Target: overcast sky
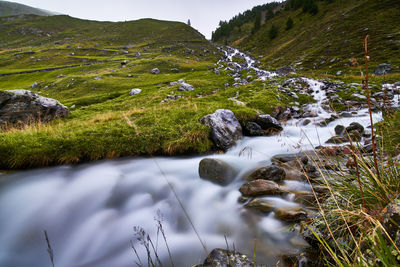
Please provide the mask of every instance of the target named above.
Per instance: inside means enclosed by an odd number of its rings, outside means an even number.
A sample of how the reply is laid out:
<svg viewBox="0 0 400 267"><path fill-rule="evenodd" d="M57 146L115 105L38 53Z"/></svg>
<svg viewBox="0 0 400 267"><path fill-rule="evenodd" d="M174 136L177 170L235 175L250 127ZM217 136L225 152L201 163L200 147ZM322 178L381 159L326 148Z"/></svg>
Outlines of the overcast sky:
<svg viewBox="0 0 400 267"><path fill-rule="evenodd" d="M152 18L166 20L187 22L189 18L191 21L191 25L203 34L209 39L211 38L211 32L215 30L220 20L228 20L235 15L257 5L272 2L272 0L7 0L20 3L27 5L84 19L107 21L115 21L134 20L142 18Z"/></svg>

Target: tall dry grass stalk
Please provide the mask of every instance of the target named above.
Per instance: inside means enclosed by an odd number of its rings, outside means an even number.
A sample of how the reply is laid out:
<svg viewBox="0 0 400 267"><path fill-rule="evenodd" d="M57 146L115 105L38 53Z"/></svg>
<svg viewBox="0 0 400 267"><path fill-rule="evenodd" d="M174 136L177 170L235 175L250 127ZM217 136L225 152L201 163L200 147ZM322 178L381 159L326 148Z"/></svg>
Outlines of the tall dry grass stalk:
<svg viewBox="0 0 400 267"><path fill-rule="evenodd" d="M370 118L371 127L372 143L373 154L374 158L375 170L378 177L378 179L380 179L380 175L378 165L376 149L376 145L374 127L372 113L371 104L371 100L369 86L369 65L370 57L368 53L368 43L369 35L365 35L367 36L364 39L364 43L365 63L365 69L366 73L364 77L364 80L363 85L367 95L368 107Z"/></svg>

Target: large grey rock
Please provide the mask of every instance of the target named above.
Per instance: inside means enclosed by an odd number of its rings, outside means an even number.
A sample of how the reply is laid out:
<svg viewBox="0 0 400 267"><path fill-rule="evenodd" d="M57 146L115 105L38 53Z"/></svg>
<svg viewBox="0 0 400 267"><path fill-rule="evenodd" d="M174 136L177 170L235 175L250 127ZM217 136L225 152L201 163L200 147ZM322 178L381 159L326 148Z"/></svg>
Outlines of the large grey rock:
<svg viewBox="0 0 400 267"><path fill-rule="evenodd" d="M276 70L276 73L280 76L285 76L291 74L295 74L295 71L293 67L289 66L286 66Z"/></svg>
<svg viewBox="0 0 400 267"><path fill-rule="evenodd" d="M132 89L129 94L131 96L136 95L140 93L141 93L142 90L137 88L133 89Z"/></svg>
<svg viewBox="0 0 400 267"><path fill-rule="evenodd" d="M246 177L246 180L250 181L255 180L261 179L275 181L281 181L285 178L286 174L284 169L274 165L269 165L271 166L267 166L259 167L259 168L255 170Z"/></svg>
<svg viewBox="0 0 400 267"><path fill-rule="evenodd" d="M374 74L377 75L384 75L391 72L392 70L392 66L389 64L382 64L378 66L374 69Z"/></svg>
<svg viewBox="0 0 400 267"><path fill-rule="evenodd" d="M194 89L195 88L191 85L187 83L183 82L180 85L179 89L177 90L182 91L193 91Z"/></svg>
<svg viewBox="0 0 400 267"><path fill-rule="evenodd" d="M199 176L204 179L220 185L226 185L233 181L236 176L238 172L236 169L224 161L219 159L209 158L205 158L200 161L199 166Z"/></svg>
<svg viewBox="0 0 400 267"><path fill-rule="evenodd" d="M193 267L250 267L257 267L247 256L238 252L234 251L234 252L222 249L213 249L206 259L203 264L197 265Z"/></svg>
<svg viewBox="0 0 400 267"><path fill-rule="evenodd" d="M262 129L267 131L271 133L274 133L282 131L283 129L281 125L276 119L271 116L267 114L263 115L259 115L255 122L259 125L260 125Z"/></svg>
<svg viewBox="0 0 400 267"><path fill-rule="evenodd" d="M211 127L211 138L217 147L221 149L226 150L233 146L239 139L243 138L242 129L240 124L231 110L223 109L218 109L215 113L204 116L200 121L203 124Z"/></svg>
<svg viewBox="0 0 400 267"><path fill-rule="evenodd" d="M57 100L40 96L37 94L27 90L11 90L7 91L0 91L0 127L13 126L43 122L48 122L53 119L63 117L69 114L69 110Z"/></svg>
<svg viewBox="0 0 400 267"><path fill-rule="evenodd" d="M160 70L157 68L153 68L155 69L152 69L151 73L156 75L159 74L160 74Z"/></svg>

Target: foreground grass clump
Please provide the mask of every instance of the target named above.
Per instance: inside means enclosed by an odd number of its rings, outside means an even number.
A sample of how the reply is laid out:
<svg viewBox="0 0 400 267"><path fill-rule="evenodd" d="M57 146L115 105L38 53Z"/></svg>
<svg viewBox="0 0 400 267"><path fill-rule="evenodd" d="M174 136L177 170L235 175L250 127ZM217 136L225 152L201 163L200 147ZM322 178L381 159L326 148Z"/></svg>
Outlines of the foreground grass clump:
<svg viewBox="0 0 400 267"><path fill-rule="evenodd" d="M400 242L398 213L400 205L400 165L396 158L385 156L383 152L379 157L379 177L374 167L373 156L364 155L355 147L350 157L354 159L351 164L353 166L349 169L340 164L336 165L337 172L321 170L322 178L322 184L329 188L328 198L324 201L319 203L320 213L309 227L320 250L321 255L317 257L320 264L336 266L396 266L400 264L398 256L400 252L399 248Z"/></svg>
<svg viewBox="0 0 400 267"><path fill-rule="evenodd" d="M365 61L365 76L361 70L363 88L366 94L371 123L371 138L372 152L367 152L360 143L351 141L344 158L336 158L336 164L327 169L320 164L319 168L322 178L320 182L329 189L326 201L317 199L319 212L309 229L318 242L322 254L316 261L334 266L400 266L400 165L397 141L399 137L398 129L399 119L398 113L393 116L390 112L392 109L383 104L383 112L388 114L385 122L380 124L377 133L373 124L372 115L368 69L369 64L368 45L368 36L364 38Z"/></svg>

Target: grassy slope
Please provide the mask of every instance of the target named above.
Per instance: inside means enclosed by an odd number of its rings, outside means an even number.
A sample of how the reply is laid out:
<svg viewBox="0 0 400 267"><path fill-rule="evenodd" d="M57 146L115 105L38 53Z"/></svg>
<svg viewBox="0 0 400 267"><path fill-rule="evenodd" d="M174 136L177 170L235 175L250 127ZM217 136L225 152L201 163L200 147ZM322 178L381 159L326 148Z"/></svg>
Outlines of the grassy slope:
<svg viewBox="0 0 400 267"><path fill-rule="evenodd" d="M192 28L188 27L184 24L180 23L165 21L161 22L153 19L145 19L134 21L112 23L114 22L103 22L82 20L63 15L44 17L40 17L33 15L24 15L22 18L18 17L12 17L0 18L1 25L0 38L0 47L18 47L32 45L39 45L52 42L57 43L73 42L75 43L83 41L88 42L93 42L93 46L98 43L103 46L107 44L113 45L120 44L137 44L143 42L150 42L159 44L171 41L190 42L200 42L204 40L202 35Z"/></svg>
<svg viewBox="0 0 400 267"><path fill-rule="evenodd" d="M57 16L46 18L28 16L25 23L18 18L16 24L48 30L67 37L63 39L64 44L55 45L51 37L47 42L37 46L7 48L0 51L0 73L6 73L51 67L91 63L97 64L53 71L23 74L0 77L0 90L24 88L58 100L69 107L74 105L69 116L44 125L15 129L0 133L0 169L24 168L134 155L171 155L187 153L203 153L209 151L213 146L209 138L209 129L198 122L201 117L214 111L219 108L228 108L234 111L243 124L256 115L256 110L270 112L274 106L280 104L276 97L277 92L274 86L261 82L238 87L225 87L225 82L233 83L233 77L214 74L212 68L220 56L219 52L196 31L182 23L149 20L121 23L109 23L87 22L63 16ZM182 79L194 86L195 90L191 92L178 92L178 86L169 86L169 82L175 81ZM246 107L239 106L227 98L234 97L240 92L239 100L247 103ZM11 30L17 35L10 39L13 46L21 42L19 31ZM163 103L160 102L171 94L181 95L180 99ZM103 24L108 30L104 35L91 31ZM131 88L139 88L143 90L141 94L134 96L128 96ZM155 76L149 72L156 67L161 70L161 74ZM128 65L122 69L120 61L128 60ZM43 20L57 20L62 20L51 25ZM7 27L14 30L19 27L11 23ZM69 18L71 29L64 26ZM142 53L142 57L132 57L138 52ZM172 72L173 67L179 69L179 73ZM32 89L31 85L36 82L38 86ZM103 77L99 80L94 80L99 76Z"/></svg>
<svg viewBox="0 0 400 267"><path fill-rule="evenodd" d="M47 11L35 8L28 6L22 4L5 1L0 1L0 17L7 16L19 15L24 14L33 14L43 16L47 16L52 15L52 13Z"/></svg>
<svg viewBox="0 0 400 267"><path fill-rule="evenodd" d="M282 9L275 17L262 26L258 32L234 43L238 47L260 57L265 67L276 68L288 65L298 66L296 68L314 72L336 74L340 69L344 75L356 72L350 68L351 58L356 58L361 61L363 51L362 46L362 40L366 34L370 34L370 48L372 68L382 63L391 63L395 71L400 71L400 23L400 2L396 0L384 0L380 1L370 0L336 0L330 4L323 2L318 2L320 12L316 15L304 14L301 9L294 11L286 11ZM277 38L270 41L268 31L273 23L279 28L279 33ZM294 27L286 32L286 21L290 16L294 21Z"/></svg>

